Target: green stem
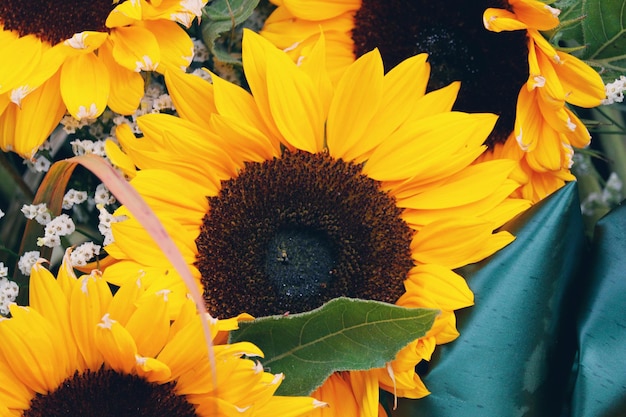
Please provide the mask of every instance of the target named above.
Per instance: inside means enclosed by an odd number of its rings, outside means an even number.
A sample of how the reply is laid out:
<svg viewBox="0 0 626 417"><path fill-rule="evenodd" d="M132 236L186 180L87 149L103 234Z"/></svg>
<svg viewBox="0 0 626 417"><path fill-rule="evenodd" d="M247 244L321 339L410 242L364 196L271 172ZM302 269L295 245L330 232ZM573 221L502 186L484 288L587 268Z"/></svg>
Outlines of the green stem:
<svg viewBox="0 0 626 417"><path fill-rule="evenodd" d="M626 130L622 127L625 123L623 114L620 110L609 106L601 110L597 109L600 113L615 125L609 130L613 133L609 134L604 133L598 135L598 140L607 159L611 171L616 173L622 182L626 184ZM618 134L621 136L614 136Z"/></svg>

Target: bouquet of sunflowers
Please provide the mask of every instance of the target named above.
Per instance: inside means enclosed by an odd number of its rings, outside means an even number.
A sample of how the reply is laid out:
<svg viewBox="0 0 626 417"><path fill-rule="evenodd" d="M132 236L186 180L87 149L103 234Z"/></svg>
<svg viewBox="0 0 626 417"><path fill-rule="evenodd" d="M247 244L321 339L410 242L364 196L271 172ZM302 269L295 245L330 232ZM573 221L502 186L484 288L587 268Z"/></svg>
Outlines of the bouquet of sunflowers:
<svg viewBox="0 0 626 417"><path fill-rule="evenodd" d="M618 416L626 414L626 212L620 203L626 196L626 122L622 103L626 86L624 0L504 0L437 2L412 0L123 0L108 2L29 3L7 0L0 4L0 393L0 416L468 416Z"/></svg>

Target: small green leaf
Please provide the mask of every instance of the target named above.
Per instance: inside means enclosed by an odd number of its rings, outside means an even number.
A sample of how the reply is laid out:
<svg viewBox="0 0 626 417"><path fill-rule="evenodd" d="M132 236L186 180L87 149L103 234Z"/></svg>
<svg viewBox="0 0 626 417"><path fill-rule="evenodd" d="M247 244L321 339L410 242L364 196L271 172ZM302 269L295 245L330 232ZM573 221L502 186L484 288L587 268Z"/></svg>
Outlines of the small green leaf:
<svg viewBox="0 0 626 417"><path fill-rule="evenodd" d="M384 367L386 363L393 359L399 350L412 341L421 337L431 328L438 311L429 309L410 309L376 301L352 299L342 297L330 301L321 307L309 312L285 316L264 317L251 322L240 323L240 330L231 333L231 342L249 341L261 348L265 355L261 363L273 373L284 373L286 377L277 392L281 395L308 395L323 383L326 378L336 371L363 370Z"/></svg>
<svg viewBox="0 0 626 417"><path fill-rule="evenodd" d="M242 23L251 16L258 4L260 0L214 0L209 5L204 8L202 18L201 29L203 40L212 54L221 61L226 63L241 64L240 57L234 56L216 42L221 35L234 30L236 26Z"/></svg>
<svg viewBox="0 0 626 417"><path fill-rule="evenodd" d="M588 46L584 53L583 58L601 67L603 79L610 82L626 72L626 0L587 0L583 3L582 12L587 16L582 22L583 33L585 42Z"/></svg>

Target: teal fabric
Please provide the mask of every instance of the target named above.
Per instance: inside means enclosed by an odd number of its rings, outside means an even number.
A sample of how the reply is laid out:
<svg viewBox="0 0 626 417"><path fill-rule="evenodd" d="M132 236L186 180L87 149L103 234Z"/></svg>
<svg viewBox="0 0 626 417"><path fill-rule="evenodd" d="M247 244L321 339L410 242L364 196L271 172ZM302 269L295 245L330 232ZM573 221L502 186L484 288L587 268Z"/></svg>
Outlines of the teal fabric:
<svg viewBox="0 0 626 417"><path fill-rule="evenodd" d="M438 347L432 361L422 373L424 381L433 394L421 400L401 400L392 415L440 417L516 416L579 417L626 416L626 222L626 212L622 207L602 222L592 249L585 237L576 184L571 183L505 227L517 236L514 242L487 260L459 271L467 280L475 295L475 305L458 313L458 328L462 336L452 343Z"/></svg>

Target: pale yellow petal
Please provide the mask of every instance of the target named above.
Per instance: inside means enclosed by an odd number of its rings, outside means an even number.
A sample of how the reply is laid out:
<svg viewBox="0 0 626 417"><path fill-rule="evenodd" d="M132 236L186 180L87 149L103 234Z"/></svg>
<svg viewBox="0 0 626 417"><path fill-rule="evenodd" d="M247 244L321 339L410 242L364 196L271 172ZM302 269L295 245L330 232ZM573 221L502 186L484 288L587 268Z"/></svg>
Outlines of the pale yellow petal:
<svg viewBox="0 0 626 417"><path fill-rule="evenodd" d="M106 364L112 369L123 374L128 374L134 369L136 361L137 347L130 333L118 322L110 318L110 314L106 313L97 324L94 333L94 342L103 357Z"/></svg>
<svg viewBox="0 0 626 417"><path fill-rule="evenodd" d="M165 81L167 88L178 114L183 118L190 121L203 128L209 128L209 118L211 114L217 112L216 106L214 102L214 90L213 85L200 77L185 72L172 69L164 71Z"/></svg>
<svg viewBox="0 0 626 417"><path fill-rule="evenodd" d="M307 74L299 70L294 63L278 50L267 62L267 80L269 104L273 118L285 141L294 148L314 153L323 149L325 116L323 105L312 81ZM283 59L277 59L279 55Z"/></svg>
<svg viewBox="0 0 626 417"><path fill-rule="evenodd" d="M137 72L142 71L150 71L156 69L161 59L159 45L154 35L148 29L138 26L130 26L128 27L119 27L113 30L110 35L113 45L112 55L117 62L128 69Z"/></svg>
<svg viewBox="0 0 626 417"><path fill-rule="evenodd" d="M384 71L382 59L377 49L362 56L352 65L348 68L337 86L330 106L327 123L327 144L330 154L336 158L345 158L346 153L358 145L361 139L365 134L372 120L380 107L383 98L384 78Z"/></svg>
<svg viewBox="0 0 626 417"><path fill-rule="evenodd" d="M110 89L110 78L109 73L101 58L91 52L90 54L83 54L72 57L66 60L61 69L60 89L62 98L68 110L75 119L94 119L104 112L108 100Z"/></svg>
<svg viewBox="0 0 626 417"><path fill-rule="evenodd" d="M32 34L14 39L5 39L0 51L4 63L0 67L0 94L3 94L17 87L26 83L28 75L40 65L43 53L42 41Z"/></svg>
<svg viewBox="0 0 626 417"><path fill-rule="evenodd" d="M12 136L8 136L8 141L12 140L11 149L26 158L32 157L40 146L58 125L65 112L65 107L59 90L60 86L60 72L58 72L42 85L23 99L20 108L11 104L2 116L7 118L8 123L13 123L14 132Z"/></svg>
<svg viewBox="0 0 626 417"><path fill-rule="evenodd" d="M161 350L167 340L170 326L169 317L167 313L167 300L168 294L166 290L146 298L144 302L140 304L125 326L126 329L135 341L139 355L149 357L155 357Z"/></svg>
<svg viewBox="0 0 626 417"><path fill-rule="evenodd" d="M140 73L132 71L125 67L119 65L112 56L112 46L111 42L106 42L99 50L99 55L102 59L103 64L108 68L110 79L110 90L107 104L114 112L126 115L130 115L136 111L144 94L144 80Z"/></svg>
<svg viewBox="0 0 626 417"><path fill-rule="evenodd" d="M346 12L357 11L361 5L361 1L357 0L311 0L307 1L289 0L283 0L283 6L289 10L294 16L301 17L314 21L332 18Z"/></svg>

